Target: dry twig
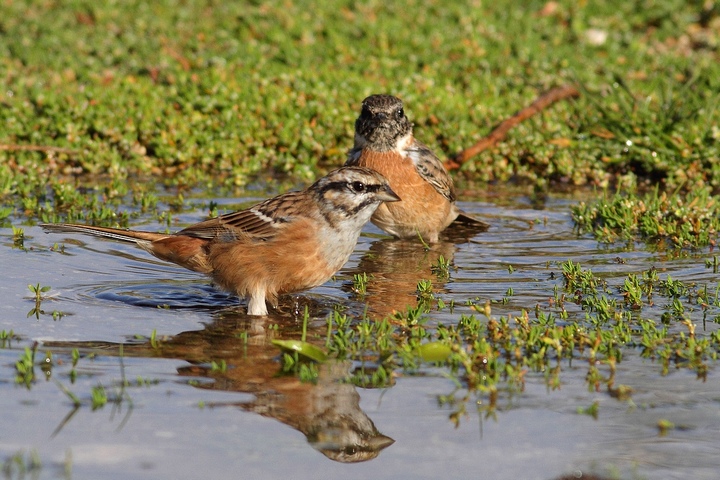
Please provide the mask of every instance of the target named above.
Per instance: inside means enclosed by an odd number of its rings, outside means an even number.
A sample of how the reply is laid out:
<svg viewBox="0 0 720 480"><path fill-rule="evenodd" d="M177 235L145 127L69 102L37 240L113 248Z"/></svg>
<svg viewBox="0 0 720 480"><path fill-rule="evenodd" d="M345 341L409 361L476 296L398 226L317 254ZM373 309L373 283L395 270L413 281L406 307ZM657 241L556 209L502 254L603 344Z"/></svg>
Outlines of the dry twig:
<svg viewBox="0 0 720 480"><path fill-rule="evenodd" d="M487 149L504 139L509 131L523 121L548 107L552 104L560 100L577 97L580 95L579 91L574 85L566 85L549 90L542 94L530 105L524 108L509 118L503 121L491 131L492 132L475 144L461 151L454 158L446 160L445 165L448 170L458 169L464 163L474 156Z"/></svg>

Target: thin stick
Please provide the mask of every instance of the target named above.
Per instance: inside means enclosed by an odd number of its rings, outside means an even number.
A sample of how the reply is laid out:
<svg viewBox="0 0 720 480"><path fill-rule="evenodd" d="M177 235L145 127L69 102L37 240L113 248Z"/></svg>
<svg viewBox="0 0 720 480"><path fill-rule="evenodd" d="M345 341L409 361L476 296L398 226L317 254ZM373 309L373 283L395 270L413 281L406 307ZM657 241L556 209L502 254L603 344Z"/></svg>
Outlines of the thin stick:
<svg viewBox="0 0 720 480"><path fill-rule="evenodd" d="M474 156L487 149L504 139L509 131L523 121L536 114L558 101L568 98L578 97L580 94L579 90L573 85L564 85L566 86L557 87L546 92L541 95L530 105L524 108L509 118L503 121L491 131L492 132L475 144L461 151L454 158L446 160L445 167L449 170L458 169L464 163Z"/></svg>

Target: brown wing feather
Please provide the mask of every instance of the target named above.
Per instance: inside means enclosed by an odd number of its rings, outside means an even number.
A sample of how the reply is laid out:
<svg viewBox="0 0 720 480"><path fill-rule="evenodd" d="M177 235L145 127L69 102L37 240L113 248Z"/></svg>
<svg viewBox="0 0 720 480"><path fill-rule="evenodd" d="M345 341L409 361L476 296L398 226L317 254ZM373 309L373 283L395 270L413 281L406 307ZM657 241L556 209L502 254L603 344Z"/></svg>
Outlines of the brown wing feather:
<svg viewBox="0 0 720 480"><path fill-rule="evenodd" d="M290 192L283 195L267 200L248 209L227 214L198 223L176 233L176 235L182 235L205 239L220 238L236 238L240 235L247 236L257 239L268 239L277 234L279 226L287 222L290 218L281 216L279 212L294 214L296 209L286 207L293 205L301 196L303 192Z"/></svg>
<svg viewBox="0 0 720 480"><path fill-rule="evenodd" d="M407 149L407 153L412 160L419 175L434 187L437 191L451 202L456 201L456 196L453 183L451 178L445 169L442 163L432 150L419 141L415 140L410 148Z"/></svg>

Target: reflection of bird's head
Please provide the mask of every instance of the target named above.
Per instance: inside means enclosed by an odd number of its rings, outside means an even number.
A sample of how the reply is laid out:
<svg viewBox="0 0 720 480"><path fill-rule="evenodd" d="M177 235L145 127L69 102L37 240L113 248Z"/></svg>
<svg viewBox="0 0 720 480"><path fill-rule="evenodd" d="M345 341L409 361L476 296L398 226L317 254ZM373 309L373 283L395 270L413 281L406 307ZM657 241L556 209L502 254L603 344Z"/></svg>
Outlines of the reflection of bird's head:
<svg viewBox="0 0 720 480"><path fill-rule="evenodd" d="M337 425L336 427L328 426L312 438L308 436L309 443L316 449L332 460L344 463L355 463L375 459L383 449L393 444L395 440L378 432L374 427L372 432L359 431L351 426Z"/></svg>
<svg viewBox="0 0 720 480"><path fill-rule="evenodd" d="M359 403L360 397L355 387L346 381L350 366L349 362L328 362L321 367L318 382L311 391L313 410L310 420L300 429L305 435L309 444L331 460L346 463L362 462L376 458L383 449L393 444L394 440L380 433L372 421L360 407Z"/></svg>

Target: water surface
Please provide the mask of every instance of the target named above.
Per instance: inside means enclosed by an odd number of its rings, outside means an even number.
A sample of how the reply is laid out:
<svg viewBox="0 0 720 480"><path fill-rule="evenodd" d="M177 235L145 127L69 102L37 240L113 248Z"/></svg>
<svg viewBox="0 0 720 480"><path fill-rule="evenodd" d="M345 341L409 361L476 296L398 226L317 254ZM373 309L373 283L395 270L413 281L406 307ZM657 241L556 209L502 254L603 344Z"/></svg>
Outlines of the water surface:
<svg viewBox="0 0 720 480"><path fill-rule="evenodd" d="M586 471L610 477L667 479L716 478L720 471L720 391L713 362L705 381L690 370L671 368L666 376L658 363L640 357L639 350L626 348L616 373L617 381L634 389L631 399L615 399L604 389L587 388L587 364L561 362L560 387L548 388L545 372L528 372L524 389L501 388L495 407L488 408L486 397L470 395L465 403L441 404L437 397L455 392L456 384L442 369L429 366L412 375L399 373L391 388L363 389L339 381L353 365L333 365L323 369L317 387L279 374L278 351L268 342L272 338L297 338L301 327L297 313L308 306L313 316L309 332L321 339L334 304L343 304L350 315L386 315L413 303L418 278L432 278L437 297L457 303L455 311L432 312L429 325L456 322L460 313L472 313L466 302L500 301L512 287L514 294L504 302L493 303L492 316L519 315L522 310L551 309L554 286L562 285L560 263L571 258L617 286L626 275L655 267L664 275L717 289L719 275L704 266L710 251L670 255L639 244L607 247L573 232L569 208L579 197L555 194L538 204L519 192L489 191L476 201L462 203L463 208L492 224L490 231L468 238L442 242L426 252L419 243L382 239L379 230L369 224L350 262L333 280L303 295L286 299L270 320L248 318L238 300L214 289L204 277L157 260L132 246L79 235L45 235L38 227L25 227L25 249L14 248L11 229L0 228L0 261L4 274L0 281L0 328L19 337L0 348L0 454L4 461L14 455L37 455L43 465L32 472L33 478L429 478L548 479ZM55 364L45 371L35 367L39 379L28 388L16 384L15 362L32 343L39 342L37 363L51 350ZM51 285L39 318L27 313L35 306L27 284ZM122 401L92 410L89 393L99 385ZM450 278L442 283L428 269L441 255L453 261ZM367 297L351 292L353 273L371 273ZM704 322L699 308L689 314L701 335L716 329L716 323ZM644 307L642 316L659 319L666 304ZM71 381L71 350L81 351L76 380ZM186 223L202 220L204 212L198 210L178 217ZM570 316L585 316L579 304L565 303ZM577 413L595 402L599 405L598 417ZM657 425L664 418L677 426L663 435ZM84 404L76 409L62 388L72 391ZM466 411L455 424L450 416L464 404ZM225 372L213 371L211 362L228 364ZM64 253L47 250L56 242L65 245ZM163 229L160 225L141 219L144 228ZM337 449L342 442L365 448ZM153 330L162 342L153 347ZM238 199L220 199L222 205Z"/></svg>

